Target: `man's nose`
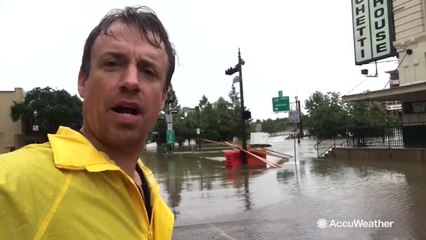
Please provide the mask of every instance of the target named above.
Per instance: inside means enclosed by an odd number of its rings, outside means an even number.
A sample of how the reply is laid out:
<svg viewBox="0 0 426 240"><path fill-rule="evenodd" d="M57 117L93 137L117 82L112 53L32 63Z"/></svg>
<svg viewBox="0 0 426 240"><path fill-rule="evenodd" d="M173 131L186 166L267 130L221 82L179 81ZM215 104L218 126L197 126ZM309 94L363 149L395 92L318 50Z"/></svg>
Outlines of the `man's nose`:
<svg viewBox="0 0 426 240"><path fill-rule="evenodd" d="M140 90L140 83L138 71L137 67L133 65L129 65L124 72L120 83L120 89L124 91L139 92Z"/></svg>

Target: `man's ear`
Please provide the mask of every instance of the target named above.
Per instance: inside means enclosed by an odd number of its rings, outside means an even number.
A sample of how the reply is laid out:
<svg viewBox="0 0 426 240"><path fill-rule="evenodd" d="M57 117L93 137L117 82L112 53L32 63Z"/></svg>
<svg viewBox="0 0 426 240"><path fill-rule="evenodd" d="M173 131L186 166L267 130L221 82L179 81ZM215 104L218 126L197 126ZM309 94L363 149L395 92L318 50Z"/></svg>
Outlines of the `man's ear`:
<svg viewBox="0 0 426 240"><path fill-rule="evenodd" d="M79 96L84 99L85 98L86 86L87 78L86 74L85 74L81 71L80 70L78 77L78 88Z"/></svg>

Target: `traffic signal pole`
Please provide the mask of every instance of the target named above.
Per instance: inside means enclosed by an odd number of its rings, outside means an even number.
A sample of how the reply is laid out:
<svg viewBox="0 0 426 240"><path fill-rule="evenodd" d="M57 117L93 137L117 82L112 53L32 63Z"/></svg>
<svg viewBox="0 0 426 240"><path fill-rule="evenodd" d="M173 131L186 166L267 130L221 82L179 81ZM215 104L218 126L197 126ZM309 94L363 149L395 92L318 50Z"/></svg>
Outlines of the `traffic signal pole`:
<svg viewBox="0 0 426 240"><path fill-rule="evenodd" d="M245 111L244 104L243 85L242 74L242 67L243 61L241 58L240 48L239 50L238 48L238 55L239 75L240 80L239 84L240 86L241 114L242 134L242 147L245 151L243 151L242 152L242 162L243 164L247 164L247 154L248 153L244 152L247 151L246 132L246 123L244 111Z"/></svg>
<svg viewBox="0 0 426 240"><path fill-rule="evenodd" d="M246 132L246 118L245 120L246 113L245 115L243 88L242 69L242 65L246 64L245 63L243 59L242 61L240 50L239 48L238 50L238 63L235 67L227 69L225 72L226 75L232 75L238 71L239 73L240 96L241 110L241 117L242 137L242 148L244 151L242 151L242 162L243 164L247 164L247 156L246 152L244 152L247 151Z"/></svg>

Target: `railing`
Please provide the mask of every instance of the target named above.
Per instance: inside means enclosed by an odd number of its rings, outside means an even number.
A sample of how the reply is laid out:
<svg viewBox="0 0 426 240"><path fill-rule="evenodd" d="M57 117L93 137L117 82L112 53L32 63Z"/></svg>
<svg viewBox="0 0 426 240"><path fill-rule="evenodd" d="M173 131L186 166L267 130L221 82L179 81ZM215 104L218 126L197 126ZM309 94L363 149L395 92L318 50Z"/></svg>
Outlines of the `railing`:
<svg viewBox="0 0 426 240"><path fill-rule="evenodd" d="M379 147L389 147L387 148L396 147L403 147L404 143L403 142L402 126L393 126L391 127L370 127L360 129L365 131L364 133L357 135L349 136L345 142L340 146L355 147L368 147L372 146Z"/></svg>
<svg viewBox="0 0 426 240"><path fill-rule="evenodd" d="M345 137L336 137L332 139L319 139L314 147L317 151L317 157L320 158L321 157L334 147L389 147L387 148L396 147L403 147L404 143L403 142L402 125L398 124L399 125L383 125L365 126L347 127L344 132L348 133Z"/></svg>
<svg viewBox="0 0 426 240"><path fill-rule="evenodd" d="M317 157L319 158L321 157L334 147L339 146L343 143L347 141L347 139L346 138L342 138L336 137L337 138L329 139L318 139L316 144L315 144L314 148L317 152Z"/></svg>

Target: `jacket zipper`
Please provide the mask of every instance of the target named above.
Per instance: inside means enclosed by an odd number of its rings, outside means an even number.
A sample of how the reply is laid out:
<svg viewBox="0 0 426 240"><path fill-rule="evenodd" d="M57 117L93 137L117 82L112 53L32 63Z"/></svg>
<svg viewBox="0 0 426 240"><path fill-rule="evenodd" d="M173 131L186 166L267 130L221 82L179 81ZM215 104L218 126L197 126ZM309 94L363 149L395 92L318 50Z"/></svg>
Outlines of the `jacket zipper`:
<svg viewBox="0 0 426 240"><path fill-rule="evenodd" d="M147 232L148 239L152 239L152 220L151 222L148 218L148 215L144 201L140 192L139 193L139 189L133 179L132 179L125 173L121 170L120 170L122 173L123 174L127 177L128 181L130 181L131 184L133 189L133 193L137 192L135 193L138 195L137 200L138 203L143 212L143 217L147 220L148 228L148 234ZM151 217L152 219L152 216Z"/></svg>

